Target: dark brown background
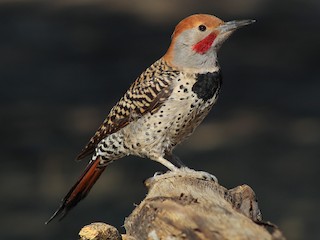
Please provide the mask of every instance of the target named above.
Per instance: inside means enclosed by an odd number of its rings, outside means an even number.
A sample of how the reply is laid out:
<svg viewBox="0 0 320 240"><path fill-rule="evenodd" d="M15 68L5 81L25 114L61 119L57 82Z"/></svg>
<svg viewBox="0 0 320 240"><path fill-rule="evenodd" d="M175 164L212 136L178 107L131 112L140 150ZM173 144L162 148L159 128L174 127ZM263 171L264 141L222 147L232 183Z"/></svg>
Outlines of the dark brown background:
<svg viewBox="0 0 320 240"><path fill-rule="evenodd" d="M264 219L278 224L289 239L320 239L319 222L319 212L320 106L319 56L320 48L320 2L316 0L303 1L299 0L226 0L222 1L168 0L134 0L118 1L60 0L56 1L0 1L0 101L1 166L0 170L1 210L0 226L2 239L76 239L77 233L83 225L96 221L104 221L120 228L125 218L134 208L133 203L139 203L146 193L141 181L157 172L165 169L160 165L145 159L129 157L115 163L108 168L87 199L71 212L65 220L45 226L45 222L58 205L60 200L85 167L87 160L80 163L74 161L75 157L97 128L113 105L138 75L166 51L174 26L183 18L194 13L212 13L226 20L251 18L258 20L255 24L237 31L224 45L218 55L224 76L224 82L219 102L203 124L189 140L176 149L176 153L189 167L210 172L216 175L223 186L232 187L245 183L251 186L257 194Z"/></svg>

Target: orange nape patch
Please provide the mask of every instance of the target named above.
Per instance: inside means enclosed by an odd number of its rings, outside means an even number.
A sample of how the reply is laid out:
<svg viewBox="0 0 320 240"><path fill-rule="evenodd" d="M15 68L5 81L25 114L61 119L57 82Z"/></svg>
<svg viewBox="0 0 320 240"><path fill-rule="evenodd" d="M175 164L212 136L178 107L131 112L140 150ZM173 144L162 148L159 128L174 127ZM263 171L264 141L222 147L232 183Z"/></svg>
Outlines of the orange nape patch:
<svg viewBox="0 0 320 240"><path fill-rule="evenodd" d="M212 45L214 41L217 36L217 33L213 32L210 34L202 40L197 43L193 46L193 50L200 54L204 54L205 53L209 50Z"/></svg>

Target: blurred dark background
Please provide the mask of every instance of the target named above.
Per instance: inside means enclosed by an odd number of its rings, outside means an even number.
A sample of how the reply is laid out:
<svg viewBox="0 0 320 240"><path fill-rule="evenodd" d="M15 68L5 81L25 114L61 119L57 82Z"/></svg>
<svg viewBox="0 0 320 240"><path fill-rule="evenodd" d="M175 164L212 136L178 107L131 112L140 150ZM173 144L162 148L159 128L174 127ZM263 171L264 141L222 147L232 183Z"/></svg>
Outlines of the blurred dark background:
<svg viewBox="0 0 320 240"><path fill-rule="evenodd" d="M320 239L319 221L320 129L320 75L319 70L320 36L320 2L316 0L244 0L204 1L186 0L128 0L122 1L108 0L6 1L0 0L0 93L1 105L0 120L1 148L0 157L1 211L0 226L2 239L75 239L81 227L94 221L102 221L116 226L124 233L122 226L124 219L144 197L146 192L142 182L157 171L165 170L160 164L135 157L128 157L111 165L102 177L86 200L82 202L61 222L53 222L46 227L44 223L58 206L62 197L83 171L88 160L78 163L73 160L106 116L110 109L143 70L164 54L170 42L170 37L175 25L183 18L194 13L211 13L225 20L242 19L257 19L256 23L237 32L226 42L220 51L219 58L224 76L224 84L218 104L191 138L176 149L175 153L191 168L207 171L217 176L221 184L230 188L246 183L251 186L257 194L264 219L279 225L289 239Z"/></svg>

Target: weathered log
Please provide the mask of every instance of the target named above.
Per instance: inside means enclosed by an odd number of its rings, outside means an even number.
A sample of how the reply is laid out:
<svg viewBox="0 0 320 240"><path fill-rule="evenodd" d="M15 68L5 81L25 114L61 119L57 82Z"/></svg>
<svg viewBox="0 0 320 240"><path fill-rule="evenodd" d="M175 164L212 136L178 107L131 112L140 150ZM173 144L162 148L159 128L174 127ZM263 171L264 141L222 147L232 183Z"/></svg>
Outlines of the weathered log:
<svg viewBox="0 0 320 240"><path fill-rule="evenodd" d="M148 239L152 240L165 239L175 240L182 239L195 239L199 240L210 239L232 239L236 240L245 239L285 239L281 232L275 225L263 221L254 192L248 185L242 185L229 190L218 184L215 177L205 172L201 172L183 168L178 171L170 172L160 175L156 175L144 182L148 189L148 193L145 199L139 204L125 221L126 234L121 236L114 227L106 224L97 226L96 224L86 226L81 230L80 235L82 240L104 239L117 240L121 239L125 240L139 240ZM94 229L99 237L94 238L92 234L87 234L88 229Z"/></svg>

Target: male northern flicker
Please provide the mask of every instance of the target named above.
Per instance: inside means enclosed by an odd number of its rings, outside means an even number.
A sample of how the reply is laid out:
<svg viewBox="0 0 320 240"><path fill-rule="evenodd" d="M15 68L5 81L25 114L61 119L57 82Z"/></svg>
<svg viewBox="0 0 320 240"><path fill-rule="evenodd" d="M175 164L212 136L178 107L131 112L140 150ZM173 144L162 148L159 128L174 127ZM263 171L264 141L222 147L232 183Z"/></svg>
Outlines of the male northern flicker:
<svg viewBox="0 0 320 240"><path fill-rule="evenodd" d="M174 147L188 137L206 116L216 101L218 96L222 81L221 73L217 60L217 51L225 40L238 28L253 23L253 20L246 20L225 22L214 16L203 14L197 14L188 17L181 21L175 28L169 48L164 56L154 63L141 74L115 106L111 110L108 116L78 157L79 160L92 153L92 158L81 177L65 196L59 208L48 221L61 214L61 218L82 199L87 195L108 164L127 155L132 155L149 158L162 164L173 171L178 168L165 157L171 155Z"/></svg>

